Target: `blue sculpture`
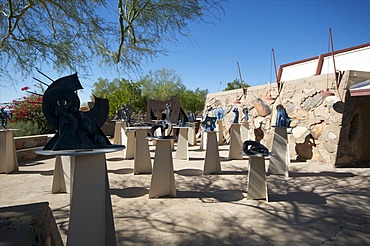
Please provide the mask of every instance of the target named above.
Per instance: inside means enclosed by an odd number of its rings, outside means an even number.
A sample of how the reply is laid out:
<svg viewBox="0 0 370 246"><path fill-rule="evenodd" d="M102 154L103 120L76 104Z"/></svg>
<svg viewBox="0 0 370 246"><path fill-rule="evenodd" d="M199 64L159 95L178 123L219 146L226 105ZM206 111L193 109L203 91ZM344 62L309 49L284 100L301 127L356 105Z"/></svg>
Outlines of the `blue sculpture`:
<svg viewBox="0 0 370 246"><path fill-rule="evenodd" d="M277 108L277 112L276 125L278 127L289 127L292 120L288 115L284 107L280 104L275 108Z"/></svg>
<svg viewBox="0 0 370 246"><path fill-rule="evenodd" d="M221 108L216 108L214 112L214 114L217 119L218 120L222 120L222 119L224 116L224 110Z"/></svg>
<svg viewBox="0 0 370 246"><path fill-rule="evenodd" d="M202 126L205 132L206 131L215 131L213 130L217 127L216 126L215 124L217 119L216 117L212 117L206 116L204 120L204 121L201 122Z"/></svg>
<svg viewBox="0 0 370 246"><path fill-rule="evenodd" d="M233 111L235 113L234 120L233 119L232 123L238 123L239 117L239 112L238 108L234 108Z"/></svg>
<svg viewBox="0 0 370 246"><path fill-rule="evenodd" d="M249 114L248 116L249 111L247 107L246 106L243 110L244 116L244 120L246 123L249 119Z"/></svg>

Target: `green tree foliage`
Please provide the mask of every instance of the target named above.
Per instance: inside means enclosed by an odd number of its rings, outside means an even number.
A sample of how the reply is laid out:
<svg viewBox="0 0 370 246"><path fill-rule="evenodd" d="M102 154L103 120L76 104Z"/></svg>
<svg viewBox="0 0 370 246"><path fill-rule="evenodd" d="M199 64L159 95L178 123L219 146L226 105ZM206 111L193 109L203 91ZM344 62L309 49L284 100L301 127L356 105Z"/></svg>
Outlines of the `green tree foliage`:
<svg viewBox="0 0 370 246"><path fill-rule="evenodd" d="M134 83L129 81L125 79L114 79L111 83L106 79L99 78L94 84L93 94L98 97L105 98L109 100L109 116L113 117L116 113L116 110L120 110L123 105L131 105L133 111L138 112L147 110L146 109L147 100L145 96L142 96L142 85L139 83Z"/></svg>
<svg viewBox="0 0 370 246"><path fill-rule="evenodd" d="M182 108L187 114L192 113L196 115L200 114L203 111L206 99L207 93L208 95L208 90L201 90L198 88L194 91L190 90L186 90L181 94L179 96L180 104Z"/></svg>
<svg viewBox="0 0 370 246"><path fill-rule="evenodd" d="M134 70L140 67L140 63L145 58L152 59L159 53L166 53L164 42L177 42L177 35L190 37L189 22L196 22L207 23L222 14L221 0L186 1L182 0L118 0L117 5L110 0L81 0L77 1L43 0L9 0L0 2L0 77L11 79L20 71L23 75L30 75L35 68L46 63L58 71L82 71L88 73L92 61L98 61L110 65L116 64L117 69L122 70L129 69ZM9 68L14 68L10 72Z"/></svg>
<svg viewBox="0 0 370 246"><path fill-rule="evenodd" d="M243 81L242 83L240 80L236 79L234 81L230 82L227 83L227 87L223 90L225 91L238 89L242 88L249 87L251 87Z"/></svg>
<svg viewBox="0 0 370 246"><path fill-rule="evenodd" d="M169 100L171 96L183 93L187 89L182 82L181 78L176 74L174 70L168 69L163 68L163 69L155 71L150 71L147 75L142 78L140 82L143 85L142 94L148 98L160 100Z"/></svg>
<svg viewBox="0 0 370 246"><path fill-rule="evenodd" d="M115 79L111 82L106 79L99 78L94 84L93 94L98 97L109 99L111 117L115 115L116 110L120 109L122 105L126 105L130 104L135 112L146 111L147 103L147 99L169 100L171 96L178 95L181 106L186 113L197 113L202 112L208 90L201 90L198 88L194 91L186 89L179 76L172 69L163 69L156 71L151 71L139 81L135 83L124 79Z"/></svg>

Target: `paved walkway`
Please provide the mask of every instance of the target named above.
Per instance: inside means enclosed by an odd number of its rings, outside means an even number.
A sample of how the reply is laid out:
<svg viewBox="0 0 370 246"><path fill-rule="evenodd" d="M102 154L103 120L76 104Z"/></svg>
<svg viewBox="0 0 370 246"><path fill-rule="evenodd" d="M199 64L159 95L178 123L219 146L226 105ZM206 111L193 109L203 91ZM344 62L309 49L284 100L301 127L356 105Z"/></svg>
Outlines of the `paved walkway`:
<svg viewBox="0 0 370 246"><path fill-rule="evenodd" d="M148 199L151 175L133 175L133 160L123 160L121 152L107 154L107 160L116 234L118 245L370 245L370 168L335 169L325 164L294 162L290 166L290 177L273 175L267 176L269 202L246 200L247 178L247 160L227 161L228 146L220 146L222 175L202 175L205 152L195 146L190 148L190 161L174 160L177 198ZM69 209L69 194L51 194L51 188L55 158L20 164L19 172L6 175L0 173L0 207L48 201L64 242L67 236Z"/></svg>

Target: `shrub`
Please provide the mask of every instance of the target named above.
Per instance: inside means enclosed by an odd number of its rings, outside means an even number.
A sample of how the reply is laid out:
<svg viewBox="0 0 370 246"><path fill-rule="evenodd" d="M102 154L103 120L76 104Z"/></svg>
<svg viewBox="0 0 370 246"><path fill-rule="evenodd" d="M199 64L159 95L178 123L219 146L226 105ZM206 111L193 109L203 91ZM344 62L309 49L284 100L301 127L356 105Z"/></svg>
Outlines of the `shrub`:
<svg viewBox="0 0 370 246"><path fill-rule="evenodd" d="M20 121L18 122L12 122L8 123L8 129L18 129L18 130L13 132L14 136L14 137L29 136L34 135L38 135L40 134L40 130L38 125L37 124L37 123L26 122L24 121Z"/></svg>

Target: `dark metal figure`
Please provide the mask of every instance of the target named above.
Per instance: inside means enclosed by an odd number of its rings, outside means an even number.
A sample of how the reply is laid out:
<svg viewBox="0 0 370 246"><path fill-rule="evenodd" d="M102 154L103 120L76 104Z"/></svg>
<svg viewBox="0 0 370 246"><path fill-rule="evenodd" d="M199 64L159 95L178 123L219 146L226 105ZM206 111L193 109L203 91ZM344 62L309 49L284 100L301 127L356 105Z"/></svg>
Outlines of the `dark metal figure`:
<svg viewBox="0 0 370 246"><path fill-rule="evenodd" d="M276 125L278 127L289 127L292 120L288 115L284 107L280 104L275 108L277 108L277 112Z"/></svg>
<svg viewBox="0 0 370 246"><path fill-rule="evenodd" d="M151 127L151 136L154 137L155 137L155 131L159 128L161 129L161 136L156 136L158 138L172 138L171 134L173 129L171 120L170 119L170 115L172 111L172 105L169 103L167 103L166 106L166 110L165 119L155 124ZM168 130L167 136L166 134L166 130Z"/></svg>
<svg viewBox="0 0 370 246"><path fill-rule="evenodd" d="M266 156L271 155L271 154L265 146L258 142L250 140L248 140L243 143L243 153L249 156Z"/></svg>
<svg viewBox="0 0 370 246"><path fill-rule="evenodd" d="M239 112L238 108L234 108L233 111L235 114L234 118L232 122L233 123L238 123L239 121Z"/></svg>
<svg viewBox="0 0 370 246"><path fill-rule="evenodd" d="M206 118L201 123L204 130L205 131L214 131L214 130L216 127L215 122L216 124L217 118L215 117L206 116Z"/></svg>
<svg viewBox="0 0 370 246"><path fill-rule="evenodd" d="M44 114L49 123L58 131L54 136L46 145L43 149L46 150L61 150L84 149L88 149L109 147L112 145L100 128L105 122L108 116L109 106L107 99L101 99L94 96L95 101L94 105L89 111L85 112L79 111L80 105L80 101L76 92L79 89L83 89L78 79L77 74L74 74L69 76L63 77L53 82L44 93L42 106Z"/></svg>

